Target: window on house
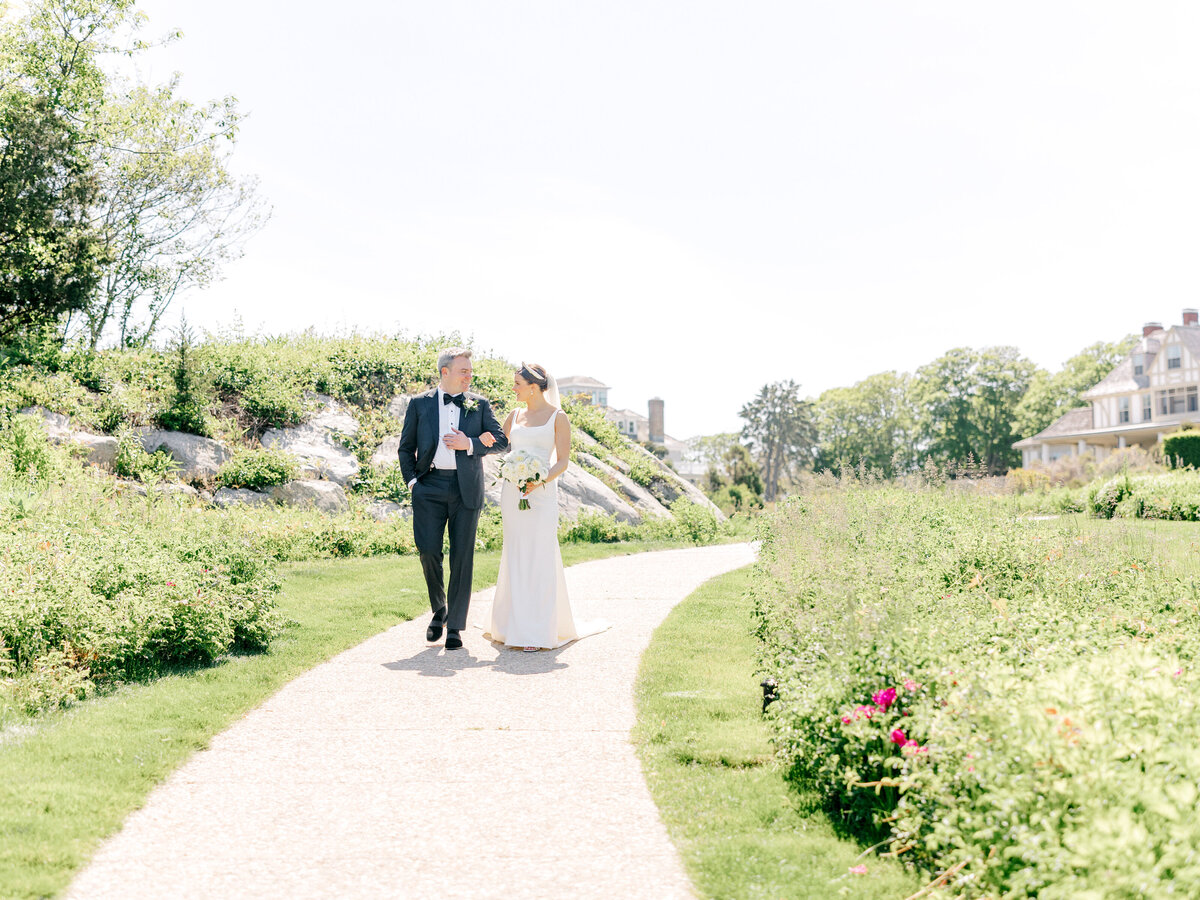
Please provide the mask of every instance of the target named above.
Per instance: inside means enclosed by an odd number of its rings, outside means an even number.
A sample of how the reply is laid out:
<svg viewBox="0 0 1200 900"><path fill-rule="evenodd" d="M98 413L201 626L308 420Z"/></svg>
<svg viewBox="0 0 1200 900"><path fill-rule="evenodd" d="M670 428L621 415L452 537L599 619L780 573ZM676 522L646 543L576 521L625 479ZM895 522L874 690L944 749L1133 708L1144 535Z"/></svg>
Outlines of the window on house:
<svg viewBox="0 0 1200 900"><path fill-rule="evenodd" d="M1150 421L1152 418L1152 397L1150 394L1142 395L1142 421Z"/></svg>
<svg viewBox="0 0 1200 900"><path fill-rule="evenodd" d="M1130 423L1130 398L1126 396L1119 398L1119 423Z"/></svg>
<svg viewBox="0 0 1200 900"><path fill-rule="evenodd" d="M1191 386L1186 389L1186 404L1188 412L1194 412L1198 411L1198 405L1197 386Z"/></svg>
<svg viewBox="0 0 1200 900"><path fill-rule="evenodd" d="M1142 375L1144 374L1145 364L1145 354L1135 354L1133 357L1133 367L1135 376Z"/></svg>
<svg viewBox="0 0 1200 900"><path fill-rule="evenodd" d="M1166 348L1167 366L1168 369L1177 369L1181 367L1181 346L1178 344L1171 344Z"/></svg>
<svg viewBox="0 0 1200 900"><path fill-rule="evenodd" d="M1158 406L1160 415L1174 415L1184 413L1189 402L1187 396L1196 391L1195 386L1186 390L1182 388L1162 390L1158 391Z"/></svg>

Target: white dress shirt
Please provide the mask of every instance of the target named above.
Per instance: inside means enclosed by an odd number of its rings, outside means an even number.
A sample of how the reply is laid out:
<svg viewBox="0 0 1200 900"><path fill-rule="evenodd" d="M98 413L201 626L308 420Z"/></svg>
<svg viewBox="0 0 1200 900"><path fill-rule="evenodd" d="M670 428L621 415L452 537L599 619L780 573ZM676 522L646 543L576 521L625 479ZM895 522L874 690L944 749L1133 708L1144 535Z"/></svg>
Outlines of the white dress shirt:
<svg viewBox="0 0 1200 900"><path fill-rule="evenodd" d="M432 464L435 469L456 469L456 451L450 449L443 443L443 438L451 433L451 429L458 429L462 412L455 403L446 403L444 399L445 391L439 386L437 392L436 401L439 414L439 424L438 439L435 451L435 456ZM468 455L473 455L473 442L467 450ZM415 478L408 483L410 489L415 482Z"/></svg>
<svg viewBox="0 0 1200 900"><path fill-rule="evenodd" d="M439 437L433 462L434 467L440 469L456 469L456 453L444 445L443 438L451 433L451 429L457 429L460 421L461 411L455 403L446 403L444 390L439 385L437 399L439 414Z"/></svg>

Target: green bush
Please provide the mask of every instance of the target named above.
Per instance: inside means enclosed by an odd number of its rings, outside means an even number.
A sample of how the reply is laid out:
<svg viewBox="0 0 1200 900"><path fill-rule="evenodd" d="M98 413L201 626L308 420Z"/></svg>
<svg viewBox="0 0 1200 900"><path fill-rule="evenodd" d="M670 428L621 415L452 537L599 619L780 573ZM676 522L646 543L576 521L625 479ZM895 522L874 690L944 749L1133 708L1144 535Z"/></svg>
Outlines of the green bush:
<svg viewBox="0 0 1200 900"><path fill-rule="evenodd" d="M219 470L216 477L218 487L260 489L284 484L295 479L298 472L298 463L295 458L283 451L263 448L238 450Z"/></svg>
<svg viewBox="0 0 1200 900"><path fill-rule="evenodd" d="M1200 469L1200 431L1180 431L1164 437L1162 444L1162 452L1169 465L1196 469Z"/></svg>
<svg viewBox="0 0 1200 900"><path fill-rule="evenodd" d="M117 475L148 483L158 483L168 479L177 471L179 467L173 456L165 450L157 450L152 453L145 452L139 433L129 428L122 428L117 435L118 445L114 463L114 469Z"/></svg>
<svg viewBox="0 0 1200 900"><path fill-rule="evenodd" d="M1081 532L1013 517L1009 503L943 489L825 486L783 504L762 521L762 548L753 601L765 673L776 679L780 699L770 709L777 745L793 782L819 790L836 823L868 843L879 842L932 874L955 869L949 888L956 898L1200 896L1200 868L1193 859L1200 828L1192 810L1200 794L1200 621L1195 614L1200 586L1140 557L1119 532Z"/></svg>
<svg viewBox="0 0 1200 900"><path fill-rule="evenodd" d="M1112 518L1119 504L1132 494L1132 486L1129 476L1125 474L1121 474L1093 487L1089 494L1089 508L1093 515L1102 518Z"/></svg>
<svg viewBox="0 0 1200 900"><path fill-rule="evenodd" d="M564 542L585 543L615 543L632 540L637 531L634 525L621 522L612 516L597 512L584 511L573 521L565 520L560 524L559 539Z"/></svg>
<svg viewBox="0 0 1200 900"><path fill-rule="evenodd" d="M0 418L0 472L22 478L48 479L56 472L56 459L41 422L28 414Z"/></svg>

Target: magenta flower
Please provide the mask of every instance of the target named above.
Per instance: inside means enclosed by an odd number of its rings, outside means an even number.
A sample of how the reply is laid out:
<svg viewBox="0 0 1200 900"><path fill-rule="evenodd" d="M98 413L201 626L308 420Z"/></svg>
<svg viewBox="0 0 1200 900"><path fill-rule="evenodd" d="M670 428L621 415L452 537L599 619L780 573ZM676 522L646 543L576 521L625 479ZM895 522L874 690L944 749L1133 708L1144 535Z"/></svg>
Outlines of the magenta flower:
<svg viewBox="0 0 1200 900"><path fill-rule="evenodd" d="M850 724L853 720L848 716L841 716L841 720L843 724Z"/></svg>
<svg viewBox="0 0 1200 900"><path fill-rule="evenodd" d="M172 588L177 586L176 585L173 581L167 581L165 586L172 587Z"/></svg>
<svg viewBox="0 0 1200 900"><path fill-rule="evenodd" d="M882 711L886 711L896 701L897 692L895 688L888 688L874 694L872 700Z"/></svg>
<svg viewBox="0 0 1200 900"><path fill-rule="evenodd" d="M908 739L902 730L897 729L892 731L890 737L893 743L900 745L904 745Z"/></svg>

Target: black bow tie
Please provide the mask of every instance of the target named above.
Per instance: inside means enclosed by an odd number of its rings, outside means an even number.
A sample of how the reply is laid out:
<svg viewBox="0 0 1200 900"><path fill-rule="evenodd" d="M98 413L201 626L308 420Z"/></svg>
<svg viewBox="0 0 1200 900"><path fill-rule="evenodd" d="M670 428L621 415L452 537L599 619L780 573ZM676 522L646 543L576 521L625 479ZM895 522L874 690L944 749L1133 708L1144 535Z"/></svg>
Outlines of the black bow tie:
<svg viewBox="0 0 1200 900"><path fill-rule="evenodd" d="M452 396L443 392L442 400L443 399L443 405L452 403L458 406L461 410L464 405L464 396L462 393Z"/></svg>

